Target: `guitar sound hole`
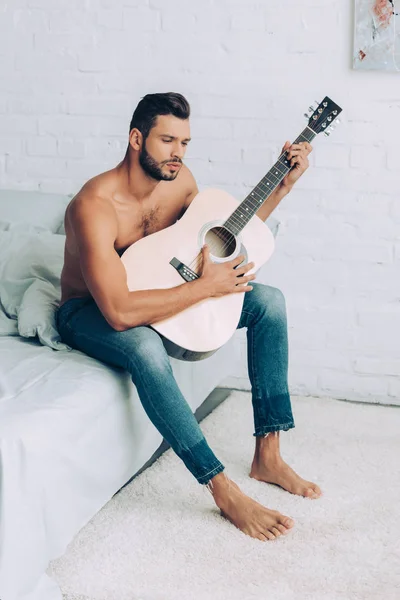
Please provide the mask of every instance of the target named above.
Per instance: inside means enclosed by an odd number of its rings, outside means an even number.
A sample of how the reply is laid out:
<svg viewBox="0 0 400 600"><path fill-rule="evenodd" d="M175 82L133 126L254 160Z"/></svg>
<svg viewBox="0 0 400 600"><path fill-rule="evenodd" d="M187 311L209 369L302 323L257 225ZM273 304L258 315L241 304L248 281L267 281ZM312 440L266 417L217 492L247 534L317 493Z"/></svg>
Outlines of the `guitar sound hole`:
<svg viewBox="0 0 400 600"><path fill-rule="evenodd" d="M207 232L205 238L205 243L208 244L211 254L219 258L226 258L230 256L234 253L237 244L235 236L231 234L228 230L223 227L214 227Z"/></svg>

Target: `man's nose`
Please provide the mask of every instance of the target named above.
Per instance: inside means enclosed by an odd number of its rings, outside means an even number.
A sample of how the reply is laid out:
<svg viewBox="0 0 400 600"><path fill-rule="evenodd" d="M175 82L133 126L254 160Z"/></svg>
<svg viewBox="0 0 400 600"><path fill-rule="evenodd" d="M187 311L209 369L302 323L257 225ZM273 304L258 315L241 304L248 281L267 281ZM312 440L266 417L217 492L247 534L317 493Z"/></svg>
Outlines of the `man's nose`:
<svg viewBox="0 0 400 600"><path fill-rule="evenodd" d="M185 148L179 143L175 143L172 149L172 156L177 158L182 159L185 153Z"/></svg>

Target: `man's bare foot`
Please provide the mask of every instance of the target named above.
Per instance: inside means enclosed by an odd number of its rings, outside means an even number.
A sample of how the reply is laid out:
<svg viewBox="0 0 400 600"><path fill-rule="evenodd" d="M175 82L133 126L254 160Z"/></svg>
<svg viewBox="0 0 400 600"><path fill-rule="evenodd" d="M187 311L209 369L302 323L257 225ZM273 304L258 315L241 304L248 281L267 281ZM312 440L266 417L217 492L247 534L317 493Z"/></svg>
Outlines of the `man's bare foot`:
<svg viewBox="0 0 400 600"><path fill-rule="evenodd" d="M268 509L263 506L243 493L238 486L223 473L220 473L211 480L207 486L220 510L222 515L235 525L235 526L248 535L263 541L272 540L282 535L286 535L293 526L295 522L291 518L283 515L277 511Z"/></svg>
<svg viewBox="0 0 400 600"><path fill-rule="evenodd" d="M322 494L321 490L317 484L302 479L286 462L281 458L267 466L258 464L254 461L251 468L250 477L268 483L276 484L291 493L313 499L319 498Z"/></svg>
<svg viewBox="0 0 400 600"><path fill-rule="evenodd" d="M250 473L250 477L264 482L278 485L290 493L313 499L317 499L322 495L322 491L315 483L304 480L284 461L280 455L279 444L279 432L275 432L265 437L256 437L256 449Z"/></svg>

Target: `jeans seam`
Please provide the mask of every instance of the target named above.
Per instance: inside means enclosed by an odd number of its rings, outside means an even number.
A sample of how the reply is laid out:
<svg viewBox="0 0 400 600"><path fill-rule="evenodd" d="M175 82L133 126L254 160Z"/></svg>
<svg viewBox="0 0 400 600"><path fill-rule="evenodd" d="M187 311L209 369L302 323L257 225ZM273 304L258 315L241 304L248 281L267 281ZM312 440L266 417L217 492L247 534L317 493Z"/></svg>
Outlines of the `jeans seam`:
<svg viewBox="0 0 400 600"><path fill-rule="evenodd" d="M253 332L251 326L248 330L248 344L250 344L251 363L252 364L248 366L252 373L252 378L253 380L252 385L252 389L254 383L255 391L255 398L259 390L259 384L256 369L254 368L255 360L255 350L254 337Z"/></svg>
<svg viewBox="0 0 400 600"><path fill-rule="evenodd" d="M68 343L68 345L71 345L71 343L67 341L66 336L62 334L61 330L67 331L66 332L68 336L68 333L71 337L71 341L73 341L74 333L72 329L69 324L70 323L65 323L60 325L57 321L56 323L57 327L57 331L58 331L62 341L65 343Z"/></svg>
<svg viewBox="0 0 400 600"><path fill-rule="evenodd" d="M210 471L202 475L201 477L206 477L211 474L222 466L223 466L221 462L220 464L219 464Z"/></svg>
<svg viewBox="0 0 400 600"><path fill-rule="evenodd" d="M289 421L291 422L281 424L268 426L264 426L257 428L253 436L263 435L263 434L266 430L271 431L277 431L281 430L285 428L295 428L294 421Z"/></svg>
<svg viewBox="0 0 400 600"><path fill-rule="evenodd" d="M219 465L212 470L205 474L197 477L198 481L200 478L201 480L208 477L214 473L218 472L222 472L225 469L224 464L223 466L221 462ZM204 482L203 485L205 484ZM210 478L212 478L211 476Z"/></svg>
<svg viewBox="0 0 400 600"><path fill-rule="evenodd" d="M243 314L249 315L254 318L254 314L250 311L243 309L242 310L242 314L245 313ZM249 326L244 326L247 327Z"/></svg>
<svg viewBox="0 0 400 600"><path fill-rule="evenodd" d="M79 306L77 308L73 306L74 307L69 307L65 309L64 308L68 303L69 301L65 303L64 302L63 306L59 307L57 311L57 316L62 315L62 320L66 322L64 326L70 327L69 323L80 311L82 309L87 305L87 302L83 303Z"/></svg>

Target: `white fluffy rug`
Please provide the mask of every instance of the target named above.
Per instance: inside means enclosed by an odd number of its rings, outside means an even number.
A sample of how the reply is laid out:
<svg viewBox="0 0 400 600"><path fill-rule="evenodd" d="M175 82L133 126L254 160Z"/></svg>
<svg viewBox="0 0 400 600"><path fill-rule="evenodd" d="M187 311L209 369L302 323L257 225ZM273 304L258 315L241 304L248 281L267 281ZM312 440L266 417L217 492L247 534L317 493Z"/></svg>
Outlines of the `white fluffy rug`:
<svg viewBox="0 0 400 600"><path fill-rule="evenodd" d="M49 571L59 583L67 600L346 600L400 600L400 501L399 452L400 408L348 403L335 400L297 397L292 398L296 428L281 435L282 456L304 477L318 482L324 493L323 499L310 500L294 496L277 487L252 480L248 474L254 448L250 394L246 392L234 392L201 424L212 449L226 466L226 472L249 495L266 505L293 517L296 525L288 535L271 542L261 542L248 537L221 517L206 487L199 486L171 450L112 499L78 534L63 557L52 563Z"/></svg>

